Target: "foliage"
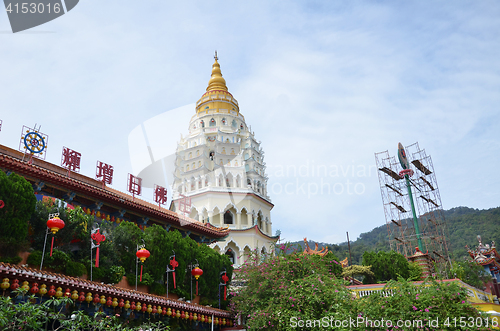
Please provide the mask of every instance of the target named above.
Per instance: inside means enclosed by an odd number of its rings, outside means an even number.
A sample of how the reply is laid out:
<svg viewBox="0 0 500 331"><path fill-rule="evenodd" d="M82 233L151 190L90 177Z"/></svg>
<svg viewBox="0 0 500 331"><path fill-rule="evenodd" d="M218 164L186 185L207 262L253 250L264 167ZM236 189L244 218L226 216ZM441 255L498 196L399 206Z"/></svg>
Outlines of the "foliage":
<svg viewBox="0 0 500 331"><path fill-rule="evenodd" d="M26 293L20 288L13 293L17 296L14 299L10 297L0 297L0 328L3 330L53 330L96 331L100 330L113 331L126 331L153 330L158 331L170 329L161 322L156 323L148 321L136 327L129 326L129 320L122 319L119 315L107 316L101 312L97 312L91 317L81 310L74 312L70 309L74 304L70 298L63 297L59 298L52 298L40 304L30 302L35 300L35 296L31 296L27 297Z"/></svg>
<svg viewBox="0 0 500 331"><path fill-rule="evenodd" d="M388 282L383 291L358 299L358 317L366 320L379 321L384 320L386 324L390 321L393 326L397 325L398 321L412 323L412 326L402 325L404 330L436 329L443 330L474 330L479 329L468 325L464 327L461 321L469 322L474 320L474 327L480 323L475 319L481 315L467 300L467 291L454 282L438 282L433 280L418 286L401 278L397 281L393 280ZM389 327L371 326L363 323L363 330L393 329ZM391 291L392 295L386 296L387 291ZM422 323L423 328L418 327L418 323ZM429 327L430 320L433 324Z"/></svg>
<svg viewBox="0 0 500 331"><path fill-rule="evenodd" d="M113 253L116 257L117 263L123 267L127 276L133 274L135 278L136 262L136 257L137 245L142 244L143 232L134 223L125 221L120 223L118 226L113 229L111 236L113 238L108 238L113 243Z"/></svg>
<svg viewBox="0 0 500 331"><path fill-rule="evenodd" d="M65 270L65 274L69 276L78 277L83 275L86 274L86 267L82 263L73 261L72 262L71 260L67 262Z"/></svg>
<svg viewBox="0 0 500 331"><path fill-rule="evenodd" d="M0 258L0 262L3 262L13 264L17 264L22 261L22 259L21 257L16 255L17 256L9 257L2 257Z"/></svg>
<svg viewBox="0 0 500 331"><path fill-rule="evenodd" d="M241 288L238 293L232 293L234 296L231 303L231 308L233 312L247 319L247 324L250 329L268 328L274 330L297 330L297 325L293 326L293 322L299 318L303 320L315 320L323 318L345 319L352 315L355 303L350 293L340 280L335 277L335 272L339 263L333 258L333 254L329 253L325 257L293 254L273 257L259 264L260 259L255 255L243 265L239 271L247 282L246 287Z"/></svg>
<svg viewBox="0 0 500 331"><path fill-rule="evenodd" d="M464 260L465 261L454 261L448 273L450 278L459 278L464 282L479 289L484 289L486 284L491 278L491 274L485 272L484 267L473 262Z"/></svg>
<svg viewBox="0 0 500 331"><path fill-rule="evenodd" d="M398 279L398 277L403 277L404 279L408 279L410 275L409 264L404 256L394 251L387 252L383 251L376 252L366 251L363 255L363 266L371 266L371 270L374 274L374 276L368 276L363 279L364 284L372 284L378 282L386 282L392 279Z"/></svg>
<svg viewBox="0 0 500 331"><path fill-rule="evenodd" d="M43 264L44 268L50 268L56 271L65 271L68 264L71 261L69 256L65 253L54 248L52 256L50 256L50 252L46 252L44 258L44 262ZM42 251L34 251L28 256L27 262L31 267L39 268L41 261Z"/></svg>
<svg viewBox="0 0 500 331"><path fill-rule="evenodd" d="M109 269L108 277L109 283L114 284L119 283L122 279L125 274L125 269L121 266L111 266Z"/></svg>
<svg viewBox="0 0 500 331"><path fill-rule="evenodd" d="M353 277L357 276L368 277L374 277L374 273L371 270L371 266L366 266L353 265L343 268L341 276L344 277Z"/></svg>
<svg viewBox="0 0 500 331"><path fill-rule="evenodd" d="M2 227L0 235L0 251L3 257L14 257L20 249L21 250L25 244L28 231L28 222L35 208L36 200L32 186L26 179L14 173L8 175L0 169L0 198L4 203L4 207L0 209L0 223Z"/></svg>
<svg viewBox="0 0 500 331"><path fill-rule="evenodd" d="M418 281L422 279L423 271L421 266L416 262L409 262L409 280L416 281Z"/></svg>
<svg viewBox="0 0 500 331"><path fill-rule="evenodd" d="M28 238L31 243L31 247L36 250L43 250L43 246L45 241L47 230L47 222L49 218L49 214L59 213L59 217L65 222L65 227L58 232L55 238L55 246L57 246L60 242L61 235L70 231L67 229L68 221L67 211L62 202L60 201L55 202L51 200L47 200L43 201L37 201L34 212L30 215L29 226L30 231L29 232ZM47 242L50 246L50 242L52 234L47 235Z"/></svg>
<svg viewBox="0 0 500 331"><path fill-rule="evenodd" d="M485 210L481 210L465 207L458 207L443 211L443 215L446 221L447 227L447 242L450 255L453 259L459 261L469 256L465 246L474 247L477 243L476 235L481 235L484 243L488 243L492 241L500 241L500 207ZM361 264L363 253L368 250L379 251L390 251L388 236L387 225L384 224L383 214L377 224L383 224L375 228L368 232L360 234L357 240L350 242L352 259L351 264ZM349 256L347 241L337 245L319 244L320 248L327 246L341 259Z"/></svg>

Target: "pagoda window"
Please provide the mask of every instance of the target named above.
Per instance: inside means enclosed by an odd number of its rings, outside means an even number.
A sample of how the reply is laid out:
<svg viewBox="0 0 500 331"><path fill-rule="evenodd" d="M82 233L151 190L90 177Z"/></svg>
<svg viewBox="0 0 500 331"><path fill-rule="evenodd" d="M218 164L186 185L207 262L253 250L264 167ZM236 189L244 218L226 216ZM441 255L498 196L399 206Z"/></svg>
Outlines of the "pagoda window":
<svg viewBox="0 0 500 331"><path fill-rule="evenodd" d="M205 126L204 122L202 119L200 122L201 127L204 128Z"/></svg>
<svg viewBox="0 0 500 331"><path fill-rule="evenodd" d="M202 182L201 177L198 181L198 189L202 188Z"/></svg>
<svg viewBox="0 0 500 331"><path fill-rule="evenodd" d="M232 127L236 128L237 126L237 124L235 120L233 119L232 123Z"/></svg>
<svg viewBox="0 0 500 331"><path fill-rule="evenodd" d="M199 150L196 151L196 156L199 156L200 154Z"/></svg>
<svg viewBox="0 0 500 331"><path fill-rule="evenodd" d="M233 147L231 150L231 154L230 152L231 155L235 155L235 152Z"/></svg>
<svg viewBox="0 0 500 331"><path fill-rule="evenodd" d="M245 166L245 171L248 172L250 171L249 166L247 163Z"/></svg>
<svg viewBox="0 0 500 331"><path fill-rule="evenodd" d="M194 161L192 164L192 169L194 170L196 165Z"/></svg>
<svg viewBox="0 0 500 331"><path fill-rule="evenodd" d="M252 186L251 179L249 178L247 178L247 186L251 186L250 187Z"/></svg>
<svg viewBox="0 0 500 331"><path fill-rule="evenodd" d="M195 183L193 179L191 182L191 191L194 191L195 189Z"/></svg>
<svg viewBox="0 0 500 331"><path fill-rule="evenodd" d="M239 174L236 178L236 187L241 187L241 180ZM237 163L236 161L236 165L237 167Z"/></svg>
<svg viewBox="0 0 500 331"><path fill-rule="evenodd" d="M222 124L224 125L228 125L227 124L226 118L223 118L222 120Z"/></svg>
<svg viewBox="0 0 500 331"><path fill-rule="evenodd" d="M224 213L224 224L233 224L233 217L232 213L229 210Z"/></svg>
<svg viewBox="0 0 500 331"><path fill-rule="evenodd" d="M186 165L186 172L190 170L189 165Z"/></svg>
<svg viewBox="0 0 500 331"><path fill-rule="evenodd" d="M226 154L225 148L223 146L221 153L222 154Z"/></svg>
<svg viewBox="0 0 500 331"><path fill-rule="evenodd" d="M193 158L192 157L192 152L190 152L188 156L189 159Z"/></svg>
<svg viewBox="0 0 500 331"><path fill-rule="evenodd" d="M240 126L240 129L244 130L242 129L244 129L244 125L242 123Z"/></svg>
<svg viewBox="0 0 500 331"><path fill-rule="evenodd" d="M201 161L198 162L198 167L201 167Z"/></svg>
<svg viewBox="0 0 500 331"><path fill-rule="evenodd" d="M209 183L208 178L209 177L205 177L205 187L208 186Z"/></svg>
<svg viewBox="0 0 500 331"><path fill-rule="evenodd" d="M216 125L216 122L214 118L213 117L210 121L209 126L212 127Z"/></svg>

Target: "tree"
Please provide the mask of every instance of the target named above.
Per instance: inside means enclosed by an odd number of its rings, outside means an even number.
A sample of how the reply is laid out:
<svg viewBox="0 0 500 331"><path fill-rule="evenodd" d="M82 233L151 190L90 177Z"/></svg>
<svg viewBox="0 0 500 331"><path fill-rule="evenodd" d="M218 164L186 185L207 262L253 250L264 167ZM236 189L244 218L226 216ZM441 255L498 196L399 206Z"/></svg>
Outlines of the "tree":
<svg viewBox="0 0 500 331"><path fill-rule="evenodd" d="M449 278L458 278L464 282L481 290L485 289L485 284L492 278L491 274L486 273L483 266L477 264L471 261L467 261L453 261L452 266L448 272Z"/></svg>
<svg viewBox="0 0 500 331"><path fill-rule="evenodd" d="M323 319L330 320L330 318L341 320L351 317L355 319L355 302L351 294L343 284L343 280L336 277L341 269L331 252L323 257L294 254L276 256L258 264L259 259L255 257L246 262L239 271L246 281L246 286L233 296L231 303L231 308L233 312L245 318L250 329L256 329L267 328L273 330L319 330L320 328L311 328L303 322Z"/></svg>
<svg viewBox="0 0 500 331"><path fill-rule="evenodd" d="M14 256L25 245L28 232L28 221L35 208L36 198L31 184L24 178L14 173L8 175L4 172L0 170L0 198L4 203L4 207L0 209L0 223L2 227L0 235L0 250L4 256Z"/></svg>
<svg viewBox="0 0 500 331"><path fill-rule="evenodd" d="M360 330L480 330L491 330L481 327L486 325L485 321L480 320L480 313L467 301L468 297L467 290L460 287L456 282L438 282L431 280L418 286L400 277L398 281L393 280L389 281L382 291L357 299L358 309L358 315L362 321ZM366 321L379 321L378 325L371 324ZM475 321L471 324L466 324L470 321ZM381 320L384 324L380 325Z"/></svg>
<svg viewBox="0 0 500 331"><path fill-rule="evenodd" d="M363 266L371 266L371 270L375 275L372 277L365 277L363 281L366 284L381 282L386 282L392 279L398 279L399 276L407 280L410 276L409 264L404 256L394 251L387 252L383 251L376 252L370 251L366 251L363 255Z"/></svg>

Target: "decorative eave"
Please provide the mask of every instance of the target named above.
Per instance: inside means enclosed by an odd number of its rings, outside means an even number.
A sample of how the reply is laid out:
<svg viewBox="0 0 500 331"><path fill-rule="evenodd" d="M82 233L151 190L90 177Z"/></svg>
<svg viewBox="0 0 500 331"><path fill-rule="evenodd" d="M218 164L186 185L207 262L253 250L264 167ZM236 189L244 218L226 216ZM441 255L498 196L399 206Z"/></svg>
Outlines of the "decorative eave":
<svg viewBox="0 0 500 331"><path fill-rule="evenodd" d="M132 290L125 289L113 286L67 276L59 274L22 267L1 262L0 265L0 279L8 278L11 283L15 279L19 279L19 286L24 281L28 281L31 287L36 281L39 285L46 284L48 289L53 284L56 288L60 287L65 291L68 287L71 292L75 290L86 294L91 292L93 297L96 294L114 298L138 302L148 305L149 304L178 310L207 315L234 320L229 312L215 308L203 306L196 304L184 302L173 299L168 299L164 297Z"/></svg>
<svg viewBox="0 0 500 331"><path fill-rule="evenodd" d="M243 233L246 232L254 231L262 236L267 238L268 239L276 241L277 240L280 238L280 235L272 236L270 236L262 232L262 230L256 225L253 226L245 229L231 229L231 232Z"/></svg>
<svg viewBox="0 0 500 331"><path fill-rule="evenodd" d="M15 157L7 155L3 151L12 152L8 154L23 154L0 145L0 168L9 170L34 181L43 181L46 185L50 184L61 189L79 194L111 205L118 209L124 209L130 212L144 216L159 222L169 224L179 229L187 230L213 239L217 239L225 237L229 232L229 230L224 230L218 231L207 227L202 223L166 209L160 209L159 207L145 201L135 198L123 193L104 186L103 188L101 182L79 174L72 174L73 178L69 177L63 173L67 171L60 167L38 159L34 159L32 163L37 163L38 165L26 163Z"/></svg>

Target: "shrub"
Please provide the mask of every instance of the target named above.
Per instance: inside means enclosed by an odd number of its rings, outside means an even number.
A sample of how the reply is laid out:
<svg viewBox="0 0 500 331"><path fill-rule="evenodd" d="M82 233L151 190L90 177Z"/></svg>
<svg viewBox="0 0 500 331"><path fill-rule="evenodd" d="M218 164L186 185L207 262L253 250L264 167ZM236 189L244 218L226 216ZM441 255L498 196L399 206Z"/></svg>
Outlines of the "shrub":
<svg viewBox="0 0 500 331"><path fill-rule="evenodd" d="M79 262L69 261L68 260L65 270L66 275L71 276L78 277L83 275L87 272L85 265Z"/></svg>
<svg viewBox="0 0 500 331"><path fill-rule="evenodd" d="M405 326L405 330L433 329L446 330L466 330L479 329L469 325L461 326L460 322L464 320L468 322L480 317L479 313L467 300L467 290L460 287L457 283L430 281L418 286L401 278L397 281L392 280L385 286L384 291L391 291L392 295L388 296L383 291L358 299L359 317L368 320L378 321L382 320L389 321L396 327L398 321L417 323L422 323L423 328L419 328L420 325L415 324L409 327ZM369 330L382 329L378 327L366 327L362 330Z"/></svg>
<svg viewBox="0 0 500 331"><path fill-rule="evenodd" d="M108 283L115 284L119 283L122 279L125 274L125 269L121 266L111 266L108 270L108 272L106 276L106 281L107 279Z"/></svg>
<svg viewBox="0 0 500 331"><path fill-rule="evenodd" d="M0 258L0 262L3 262L13 264L17 264L22 261L22 258L18 256L13 256L15 257L2 257Z"/></svg>

